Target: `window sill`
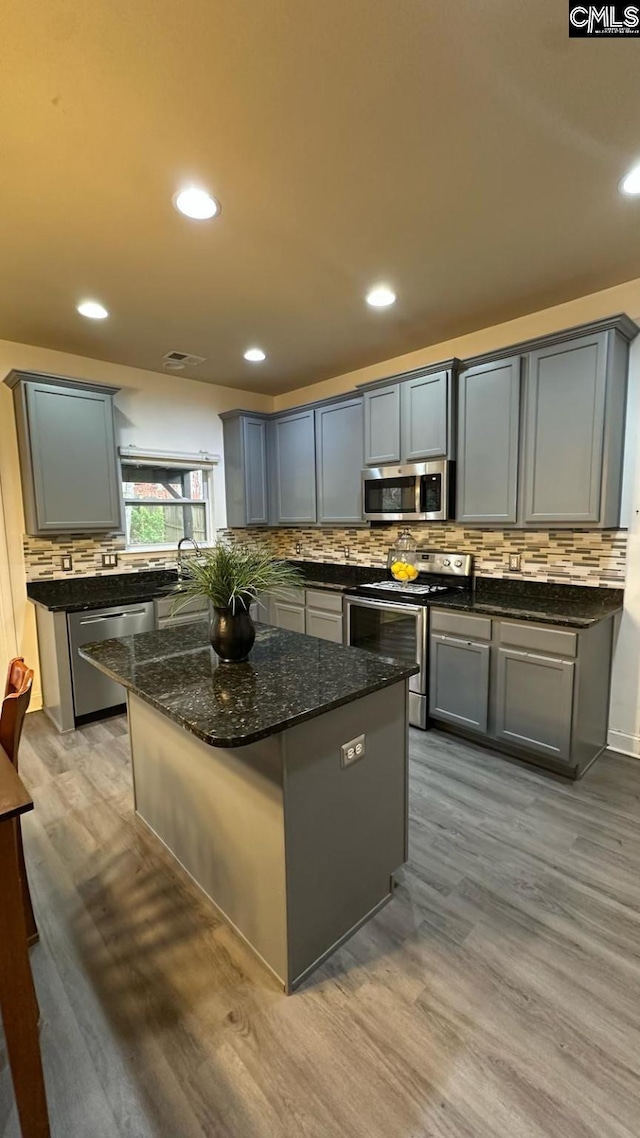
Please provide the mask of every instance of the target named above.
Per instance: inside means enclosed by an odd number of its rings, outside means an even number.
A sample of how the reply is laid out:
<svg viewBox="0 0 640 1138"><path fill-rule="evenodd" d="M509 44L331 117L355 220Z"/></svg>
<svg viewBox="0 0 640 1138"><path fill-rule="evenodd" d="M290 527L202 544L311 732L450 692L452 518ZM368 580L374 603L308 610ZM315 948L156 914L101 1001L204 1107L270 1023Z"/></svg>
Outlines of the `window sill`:
<svg viewBox="0 0 640 1138"><path fill-rule="evenodd" d="M156 544L145 546L137 545L132 547L126 546L122 549L121 553L129 557L138 554L147 556L150 553L157 553L161 554L174 552L177 561L178 552L175 543L163 545ZM216 543L212 541L206 542L199 542L197 546L201 549L207 549L212 547ZM187 556L194 552L193 546L189 545L185 551Z"/></svg>

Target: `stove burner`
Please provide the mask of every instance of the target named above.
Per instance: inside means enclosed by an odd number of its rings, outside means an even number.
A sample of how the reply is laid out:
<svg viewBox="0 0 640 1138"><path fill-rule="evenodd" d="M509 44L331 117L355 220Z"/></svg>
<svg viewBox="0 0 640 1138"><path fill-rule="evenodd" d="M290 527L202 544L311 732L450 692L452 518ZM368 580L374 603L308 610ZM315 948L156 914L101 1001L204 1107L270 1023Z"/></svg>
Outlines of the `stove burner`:
<svg viewBox="0 0 640 1138"><path fill-rule="evenodd" d="M359 588L366 589L382 590L403 593L410 593L418 595L423 595L450 591L450 587L445 585L428 584L415 582L414 583L389 581L362 584Z"/></svg>

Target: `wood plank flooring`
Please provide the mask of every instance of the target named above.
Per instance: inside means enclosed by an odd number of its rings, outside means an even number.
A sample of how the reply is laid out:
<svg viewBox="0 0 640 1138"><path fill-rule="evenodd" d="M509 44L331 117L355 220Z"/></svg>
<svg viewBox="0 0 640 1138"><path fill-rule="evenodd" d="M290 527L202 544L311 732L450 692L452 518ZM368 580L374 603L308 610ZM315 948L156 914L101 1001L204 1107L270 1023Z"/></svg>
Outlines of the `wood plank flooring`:
<svg viewBox="0 0 640 1138"><path fill-rule="evenodd" d="M40 712L27 717L20 767L37 807L24 823L25 847L42 939L32 956L42 1015L42 1043L54 1138L507 1138L636 1138L640 1133L640 762L608 754L575 786L439 733L412 732L410 861L391 904L353 938L300 992L288 999L133 816L126 721L120 717L60 737ZM0 1136L18 1138L6 1066L0 1074Z"/></svg>

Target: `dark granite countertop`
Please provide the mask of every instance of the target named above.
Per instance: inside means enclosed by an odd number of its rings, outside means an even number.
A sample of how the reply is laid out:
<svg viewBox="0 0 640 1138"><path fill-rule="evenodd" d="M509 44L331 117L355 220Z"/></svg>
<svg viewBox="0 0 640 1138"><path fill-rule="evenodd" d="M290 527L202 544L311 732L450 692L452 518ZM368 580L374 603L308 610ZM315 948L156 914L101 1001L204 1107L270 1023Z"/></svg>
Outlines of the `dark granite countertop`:
<svg viewBox="0 0 640 1138"><path fill-rule="evenodd" d="M81 655L158 710L213 747L239 747L272 735L378 690L404 680L418 671L417 666L391 661L368 652L268 626L259 626L249 663L221 664L209 645L207 621L82 646Z"/></svg>
<svg viewBox="0 0 640 1138"><path fill-rule="evenodd" d="M478 577L473 591L434 597L432 603L434 607L455 609L479 614L515 618L531 622L548 623L577 628L586 628L622 610L624 590L595 587Z"/></svg>
<svg viewBox="0 0 640 1138"><path fill-rule="evenodd" d="M145 570L136 572L40 580L27 583L27 596L35 604L54 612L59 611L74 612L152 600L156 597L166 595L178 582L177 570Z"/></svg>
<svg viewBox="0 0 640 1138"><path fill-rule="evenodd" d="M586 627L621 610L623 603L623 590L585 586L545 583L526 580L476 577L473 593L458 593L433 598L431 604L490 615L507 616L525 620L561 624L573 627ZM167 593L179 583L176 570L146 570L139 572L35 581L26 585L29 600L52 611L79 611L152 600ZM301 570L303 586L344 591L366 582L389 579L388 570L379 567L291 560L290 564Z"/></svg>

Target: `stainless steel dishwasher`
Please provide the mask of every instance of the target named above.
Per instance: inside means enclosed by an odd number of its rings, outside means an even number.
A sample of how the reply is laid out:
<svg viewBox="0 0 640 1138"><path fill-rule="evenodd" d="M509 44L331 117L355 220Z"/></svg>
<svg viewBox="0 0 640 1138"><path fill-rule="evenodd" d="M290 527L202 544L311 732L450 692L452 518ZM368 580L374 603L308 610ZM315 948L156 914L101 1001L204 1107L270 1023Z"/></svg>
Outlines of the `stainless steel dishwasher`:
<svg viewBox="0 0 640 1138"><path fill-rule="evenodd" d="M76 718L112 709L124 704L126 697L124 688L104 675L79 655L81 645L153 630L155 626L153 601L137 604L116 606L111 608L71 613L67 615L73 687L74 712Z"/></svg>

